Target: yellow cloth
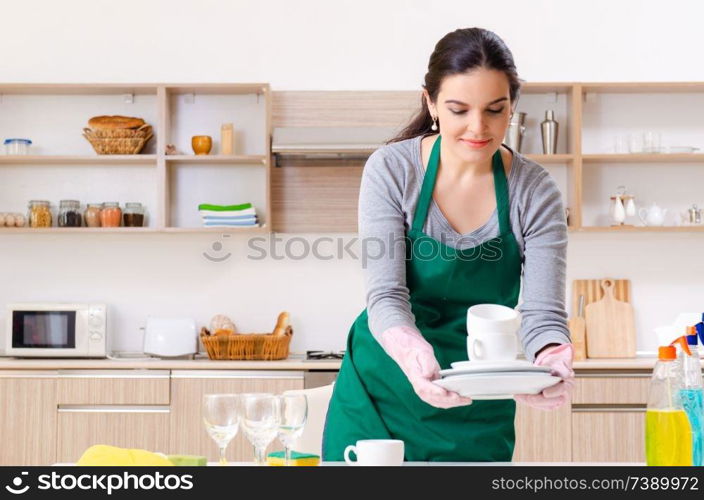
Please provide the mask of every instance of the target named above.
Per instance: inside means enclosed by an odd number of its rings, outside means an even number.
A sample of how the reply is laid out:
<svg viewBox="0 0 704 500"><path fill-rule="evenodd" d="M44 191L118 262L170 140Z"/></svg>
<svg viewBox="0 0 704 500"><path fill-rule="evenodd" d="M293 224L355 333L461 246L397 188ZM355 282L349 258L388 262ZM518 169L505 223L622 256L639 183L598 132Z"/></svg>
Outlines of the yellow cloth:
<svg viewBox="0 0 704 500"><path fill-rule="evenodd" d="M95 445L88 448L77 462L78 466L173 466L172 462L163 456L159 454L140 449L128 449L105 445Z"/></svg>

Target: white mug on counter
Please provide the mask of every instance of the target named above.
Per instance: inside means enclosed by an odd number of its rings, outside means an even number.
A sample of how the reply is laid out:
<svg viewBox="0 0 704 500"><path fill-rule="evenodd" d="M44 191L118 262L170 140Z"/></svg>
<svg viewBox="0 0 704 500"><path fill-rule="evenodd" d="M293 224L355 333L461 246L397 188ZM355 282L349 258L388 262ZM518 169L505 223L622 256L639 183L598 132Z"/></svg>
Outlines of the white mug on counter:
<svg viewBox="0 0 704 500"><path fill-rule="evenodd" d="M348 445L344 452L344 458L346 463L350 465L369 466L399 466L403 464L404 458L404 443L402 440L386 439L370 439L368 440L358 440L355 445ZM355 453L357 460L353 461L350 457L351 452Z"/></svg>
<svg viewBox="0 0 704 500"><path fill-rule="evenodd" d="M497 304L478 304L467 309L467 351L469 360L476 361L510 361L516 359L518 352L517 332L520 326L521 320L520 314L517 310Z"/></svg>

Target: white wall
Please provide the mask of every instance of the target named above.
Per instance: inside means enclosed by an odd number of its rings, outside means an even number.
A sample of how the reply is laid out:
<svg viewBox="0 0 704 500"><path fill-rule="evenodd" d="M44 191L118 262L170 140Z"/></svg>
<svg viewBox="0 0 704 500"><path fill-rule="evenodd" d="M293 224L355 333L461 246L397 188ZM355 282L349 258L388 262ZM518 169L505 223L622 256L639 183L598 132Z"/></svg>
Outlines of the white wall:
<svg viewBox="0 0 704 500"><path fill-rule="evenodd" d="M275 90L418 89L434 44L444 34L459 27L480 26L496 31L512 48L521 77L529 81L704 81L700 52L704 44L704 4L698 0L661 2L636 0L451 1L438 2L397 0L305 1L123 0L119 2L87 0L3 2L1 82L172 82L267 81ZM291 310L295 329L294 349L341 349L351 322L365 302L359 261L349 258L327 261L246 261L246 238L232 238L224 243L234 256L223 265L214 265L201 256L214 241L209 235L22 235L0 238L0 304L23 300L104 300L112 306L111 326L119 349L138 349L142 343L138 328L147 314L188 314L203 322L216 313L229 313L242 330L267 331L281 309ZM610 276L632 279L640 349L654 349L651 327L670 321L678 312L704 309L703 234L578 235L570 236L568 279Z"/></svg>

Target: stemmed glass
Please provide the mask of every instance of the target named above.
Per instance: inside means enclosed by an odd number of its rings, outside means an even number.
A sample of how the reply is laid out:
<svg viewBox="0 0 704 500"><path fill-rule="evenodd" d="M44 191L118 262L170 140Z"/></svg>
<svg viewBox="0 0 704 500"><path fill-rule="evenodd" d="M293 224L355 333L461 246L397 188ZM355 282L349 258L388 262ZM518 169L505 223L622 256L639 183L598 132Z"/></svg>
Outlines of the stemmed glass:
<svg viewBox="0 0 704 500"><path fill-rule="evenodd" d="M237 394L206 394L203 398L203 420L208 433L218 446L220 454L219 464L222 465L227 465L226 453L226 449L231 440L236 436L239 428L239 399Z"/></svg>
<svg viewBox="0 0 704 500"><path fill-rule="evenodd" d="M255 462L260 465L264 465L266 462L265 452L267 447L273 440L277 434L281 419L279 407L280 407L280 401L278 397L272 394L266 393L243 393L241 397L242 408L241 413L241 419L243 431L254 448L255 454Z"/></svg>
<svg viewBox="0 0 704 500"><path fill-rule="evenodd" d="M306 396L302 394L283 394L280 398L280 424L278 430L278 437L285 449L285 466L291 465L291 447L293 443L303 432L307 419L308 406Z"/></svg>

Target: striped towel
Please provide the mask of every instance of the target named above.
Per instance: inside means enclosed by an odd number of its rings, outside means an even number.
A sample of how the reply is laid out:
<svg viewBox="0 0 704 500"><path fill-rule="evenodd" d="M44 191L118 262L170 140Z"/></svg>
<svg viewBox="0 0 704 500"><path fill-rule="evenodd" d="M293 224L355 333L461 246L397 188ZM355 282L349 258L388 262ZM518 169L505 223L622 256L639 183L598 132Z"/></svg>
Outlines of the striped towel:
<svg viewBox="0 0 704 500"><path fill-rule="evenodd" d="M234 211L217 211L203 210L199 210L200 215L204 217L221 217L244 216L253 216L257 214L254 208L249 209Z"/></svg>
<svg viewBox="0 0 704 500"><path fill-rule="evenodd" d="M235 221L227 222L229 221L214 221L210 222L204 222L204 227L254 227L260 225L255 221L249 222Z"/></svg>

